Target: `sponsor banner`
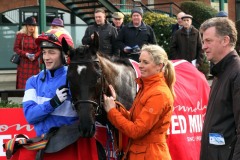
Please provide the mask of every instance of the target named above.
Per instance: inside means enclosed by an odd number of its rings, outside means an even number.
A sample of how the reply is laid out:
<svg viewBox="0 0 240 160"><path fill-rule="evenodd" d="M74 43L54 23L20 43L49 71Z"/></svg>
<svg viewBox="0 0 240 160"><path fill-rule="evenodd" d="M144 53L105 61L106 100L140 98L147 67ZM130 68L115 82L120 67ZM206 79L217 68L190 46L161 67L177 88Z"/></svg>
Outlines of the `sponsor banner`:
<svg viewBox="0 0 240 160"><path fill-rule="evenodd" d="M33 126L29 125L24 117L22 108L0 108L0 160L6 160L5 154L6 155L5 151L3 148L2 144L13 138L14 138L14 136L19 134L23 134L26 136L31 138L36 136Z"/></svg>

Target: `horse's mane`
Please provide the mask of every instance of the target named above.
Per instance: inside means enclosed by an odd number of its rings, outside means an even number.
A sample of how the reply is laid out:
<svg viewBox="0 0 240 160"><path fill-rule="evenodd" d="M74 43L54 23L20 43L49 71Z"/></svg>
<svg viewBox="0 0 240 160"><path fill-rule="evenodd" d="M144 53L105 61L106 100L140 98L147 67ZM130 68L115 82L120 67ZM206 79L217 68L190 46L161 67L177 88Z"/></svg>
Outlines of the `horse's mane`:
<svg viewBox="0 0 240 160"><path fill-rule="evenodd" d="M130 61L128 60L130 59L124 58L123 58L116 56L115 55L111 57L105 54L103 54L100 52L98 52L100 56L105 58L115 63L119 64L123 64L123 65L132 67L132 65Z"/></svg>

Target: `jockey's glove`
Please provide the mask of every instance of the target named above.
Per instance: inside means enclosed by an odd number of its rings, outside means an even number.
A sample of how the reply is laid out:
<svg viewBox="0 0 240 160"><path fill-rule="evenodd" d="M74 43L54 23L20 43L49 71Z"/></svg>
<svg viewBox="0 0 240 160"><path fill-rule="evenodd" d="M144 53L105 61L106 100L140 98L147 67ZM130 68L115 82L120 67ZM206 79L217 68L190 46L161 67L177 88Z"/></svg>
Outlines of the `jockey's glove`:
<svg viewBox="0 0 240 160"><path fill-rule="evenodd" d="M62 104L67 98L68 93L68 89L65 85L60 87L56 90L56 94L50 101L50 103L52 107L56 108Z"/></svg>

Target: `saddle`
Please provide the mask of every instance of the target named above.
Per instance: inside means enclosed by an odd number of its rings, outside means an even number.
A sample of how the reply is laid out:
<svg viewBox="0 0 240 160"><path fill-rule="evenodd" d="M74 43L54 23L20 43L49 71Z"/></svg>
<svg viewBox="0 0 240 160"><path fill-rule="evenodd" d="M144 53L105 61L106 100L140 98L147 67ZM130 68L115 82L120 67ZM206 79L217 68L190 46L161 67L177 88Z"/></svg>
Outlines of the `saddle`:
<svg viewBox="0 0 240 160"><path fill-rule="evenodd" d="M36 160L41 160L43 156L44 153L54 153L59 151L71 144L72 144L78 140L80 136L80 133L78 127L78 123L66 126L63 126L59 128L53 127L48 133L41 136L40 137L30 138L29 139L25 136L21 134L18 135L4 144L3 143L3 148L6 149L6 155L7 159L11 159L12 155L20 148L23 147L29 150L34 150L38 151L36 158ZM20 138L22 139L17 140L15 139Z"/></svg>

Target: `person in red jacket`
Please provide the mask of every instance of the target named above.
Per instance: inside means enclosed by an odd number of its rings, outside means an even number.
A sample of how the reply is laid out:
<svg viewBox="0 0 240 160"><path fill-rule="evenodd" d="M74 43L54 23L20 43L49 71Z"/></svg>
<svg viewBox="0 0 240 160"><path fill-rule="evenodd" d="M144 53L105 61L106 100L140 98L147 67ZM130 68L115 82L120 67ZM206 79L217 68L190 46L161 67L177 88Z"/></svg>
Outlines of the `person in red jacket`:
<svg viewBox="0 0 240 160"><path fill-rule="evenodd" d="M20 55L20 62L17 67L16 90L17 89L25 89L25 85L28 78L39 73L40 69L38 59L40 55L40 48L36 45L35 40L38 36L38 28L36 20L34 17L27 17L23 24L24 25L21 30L17 32L15 41L14 46L14 52L15 52Z"/></svg>
<svg viewBox="0 0 240 160"><path fill-rule="evenodd" d="M128 146L125 153L126 159L135 160L171 160L171 158L166 141L167 135L167 131L170 125L175 95L174 88L174 84L176 80L175 73L172 63L168 59L167 55L163 48L157 45L144 45L141 50L139 61L139 68L141 72L141 77L136 79L139 89L130 111L131 112L123 111L121 112L116 109L116 104L114 100L116 98L114 89L110 85L110 89L112 92L112 96L108 97L104 94L104 106L108 116L109 121L121 132L130 138Z"/></svg>

